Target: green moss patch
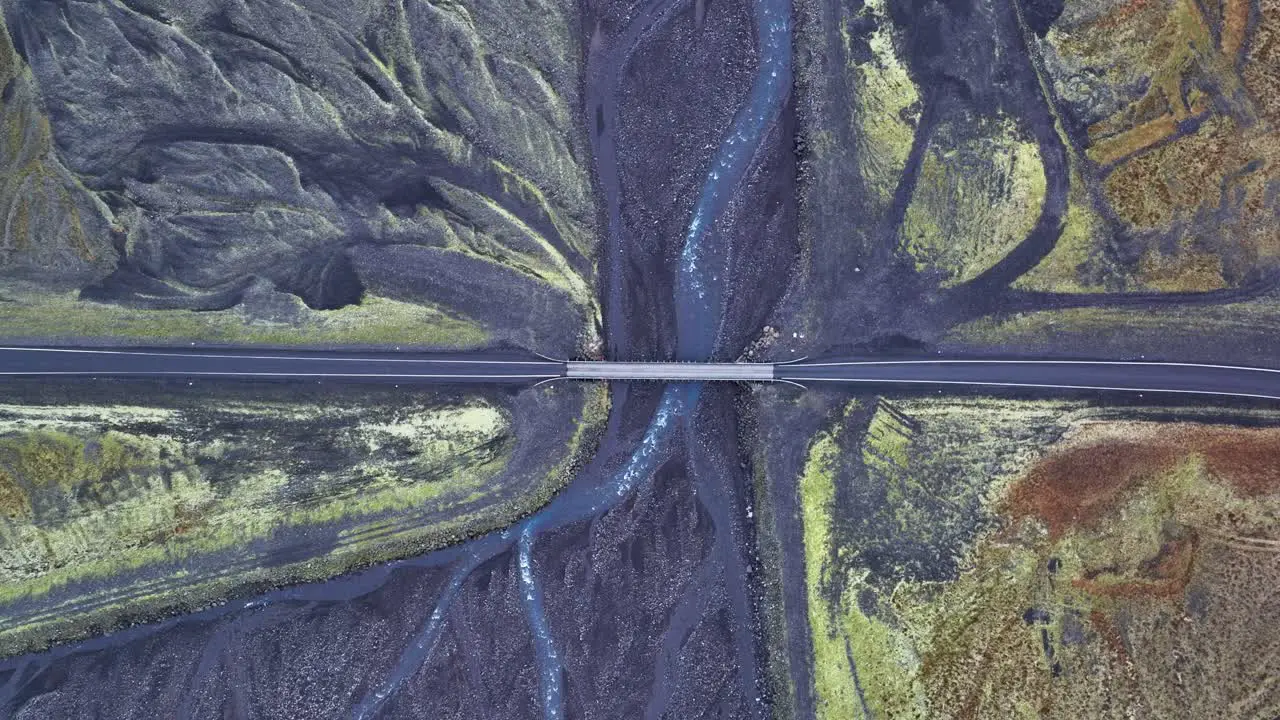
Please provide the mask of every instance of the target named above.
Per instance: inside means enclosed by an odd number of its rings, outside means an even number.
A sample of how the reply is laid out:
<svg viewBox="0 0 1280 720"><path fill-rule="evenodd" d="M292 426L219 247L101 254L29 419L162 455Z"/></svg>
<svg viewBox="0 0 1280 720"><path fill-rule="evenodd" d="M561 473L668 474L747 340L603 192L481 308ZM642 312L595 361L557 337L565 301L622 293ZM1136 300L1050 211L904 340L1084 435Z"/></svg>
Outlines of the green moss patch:
<svg viewBox="0 0 1280 720"><path fill-rule="evenodd" d="M326 577L365 564L416 553L504 525L544 503L583 460L603 424L608 405L605 388L582 385L541 395L466 394L332 387L313 390L230 386L180 393L149 384L130 403L130 386L82 386L66 395L36 385L15 388L0 406L0 655L19 652L167 611L185 610L272 585Z"/></svg>
<svg viewBox="0 0 1280 720"><path fill-rule="evenodd" d="M291 300L290 320L251 317L243 308L223 311L149 310L76 300L74 295L46 296L20 294L0 303L0 335L15 338L66 340L123 341L136 340L173 342L196 341L207 343L286 345L394 345L406 347L472 348L484 345L490 340L486 332L473 322L452 317L431 306L377 297L367 297L359 304L332 310L310 310L298 300Z"/></svg>

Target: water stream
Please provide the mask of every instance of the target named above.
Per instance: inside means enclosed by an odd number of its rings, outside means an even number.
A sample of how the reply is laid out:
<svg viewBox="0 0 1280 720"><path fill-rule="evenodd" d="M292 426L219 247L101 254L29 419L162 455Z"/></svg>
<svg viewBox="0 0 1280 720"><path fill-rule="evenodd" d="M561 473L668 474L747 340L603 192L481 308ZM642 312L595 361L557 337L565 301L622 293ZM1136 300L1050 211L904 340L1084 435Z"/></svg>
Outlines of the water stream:
<svg viewBox="0 0 1280 720"><path fill-rule="evenodd" d="M791 9L789 0L754 0L754 15L759 45L759 66L747 100L737 113L714 158L686 233L678 267L675 304L677 316L677 360L707 361L714 354L723 317L724 298L730 248L704 242L706 236L743 180L752 160L781 109L791 84Z"/></svg>
<svg viewBox="0 0 1280 720"><path fill-rule="evenodd" d="M708 360L714 355L723 318L730 249L705 242L715 222L744 179L753 158L779 113L791 84L790 0L754 0L754 16L760 48L760 63L747 100L737 113L713 160L686 233L678 266L675 303L677 315L677 360ZM532 633L540 686L539 700L545 719L558 720L564 713L562 660L547 619L533 551L539 533L597 516L618 504L642 481L652 475L668 453L679 425L676 420L695 411L702 388L698 383L668 385L636 451L612 480L597 488L571 487L516 529L521 599ZM356 709L356 720L370 717L426 659L438 637L446 610L469 572L504 547L511 537L511 530L475 541L469 558L459 565L429 619L386 681Z"/></svg>
<svg viewBox="0 0 1280 720"><path fill-rule="evenodd" d="M737 113L713 160L685 236L677 274L675 306L677 314L677 360L709 360L715 351L723 316L729 249L705 242L709 231L744 178L752 160L781 109L790 86L791 46L789 0L754 0L754 14L760 46L760 63L747 100ZM562 665L546 620L541 590L534 571L533 548L538 532L597 515L618 503L642 480L655 472L678 424L672 421L696 410L701 384L668 385L640 446L614 480L596 497L580 497L570 492L525 522L519 541L519 560L522 597L533 633L541 686L541 698L544 715L549 720L563 718Z"/></svg>

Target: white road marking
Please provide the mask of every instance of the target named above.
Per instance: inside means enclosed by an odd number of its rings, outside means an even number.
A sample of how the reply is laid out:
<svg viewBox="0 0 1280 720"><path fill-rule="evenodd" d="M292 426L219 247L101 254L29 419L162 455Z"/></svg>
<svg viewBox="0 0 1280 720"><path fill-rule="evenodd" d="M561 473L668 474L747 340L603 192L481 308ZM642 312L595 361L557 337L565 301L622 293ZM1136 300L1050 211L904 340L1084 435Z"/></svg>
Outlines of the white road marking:
<svg viewBox="0 0 1280 720"><path fill-rule="evenodd" d="M541 374L411 374L389 373L328 373L238 372L202 371L42 371L0 371L0 376L47 376L51 375L68 376L179 376L188 377L211 376L254 377L321 378L329 377L340 378L359 378L363 377L382 378L457 378L480 379L515 379L556 378L560 376Z"/></svg>
<svg viewBox="0 0 1280 720"><path fill-rule="evenodd" d="M1187 390L1148 388L1134 388L1080 385L1065 385L1007 382L959 381L915 379L828 378L815 377L811 378L797 378L806 382L842 382L872 384L962 385L993 387L1017 387L1051 389L1068 389L1114 391L1137 393L1149 392L1156 393L1171 393L1241 397L1275 400L1280 400L1280 396L1243 393L1231 391Z"/></svg>
<svg viewBox="0 0 1280 720"><path fill-rule="evenodd" d="M791 367L824 367L878 365L960 364L1063 364L1183 367L1252 371L1274 373L1280 373L1280 369L1199 363L1144 361L1057 360L1022 360L1014 359L994 360L972 359L929 359L919 360L847 361L843 362L807 363Z"/></svg>
<svg viewBox="0 0 1280 720"><path fill-rule="evenodd" d="M157 352L133 350L87 349L25 347L8 347L0 346L0 352L18 351L23 352L69 353L123 355L150 357L167 357L270 360L317 361L417 363L505 364L516 365L538 365L561 364L553 361L483 360L459 359L424 359L360 357L316 357L281 355L248 355L236 353L233 349L223 354L203 353ZM322 350L306 349L299 352L326 352Z"/></svg>

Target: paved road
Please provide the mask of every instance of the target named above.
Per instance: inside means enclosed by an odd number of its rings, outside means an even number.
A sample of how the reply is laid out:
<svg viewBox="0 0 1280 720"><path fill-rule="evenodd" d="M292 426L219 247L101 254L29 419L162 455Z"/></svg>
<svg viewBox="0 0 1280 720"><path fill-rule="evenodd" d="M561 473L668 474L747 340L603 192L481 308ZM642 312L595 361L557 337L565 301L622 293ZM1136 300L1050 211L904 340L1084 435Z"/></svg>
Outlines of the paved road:
<svg viewBox="0 0 1280 720"><path fill-rule="evenodd" d="M1280 370L1208 364L1106 361L934 359L840 359L789 364L693 363L558 362L525 355L494 353L442 354L234 349L95 349L0 347L0 376L165 377L177 379L322 380L398 383L531 383L560 378L587 380L730 381L758 382L785 381L811 386L837 384L882 391L898 388L1021 388L1046 390L1095 390L1280 399Z"/></svg>
<svg viewBox="0 0 1280 720"><path fill-rule="evenodd" d="M237 349L184 349L180 348L94 349L0 347L0 376L157 377L179 379L192 378L256 380L331 380L397 383L479 382L490 383L528 383L563 376L564 363L540 360L534 356L495 353L473 354L437 354Z"/></svg>
<svg viewBox="0 0 1280 720"><path fill-rule="evenodd" d="M774 366L776 378L813 386L823 384L854 384L883 389L896 387L953 388L957 386L1041 389L1046 390L1099 390L1280 399L1280 370L1209 364L1108 361L923 359L911 360L861 360L849 359Z"/></svg>

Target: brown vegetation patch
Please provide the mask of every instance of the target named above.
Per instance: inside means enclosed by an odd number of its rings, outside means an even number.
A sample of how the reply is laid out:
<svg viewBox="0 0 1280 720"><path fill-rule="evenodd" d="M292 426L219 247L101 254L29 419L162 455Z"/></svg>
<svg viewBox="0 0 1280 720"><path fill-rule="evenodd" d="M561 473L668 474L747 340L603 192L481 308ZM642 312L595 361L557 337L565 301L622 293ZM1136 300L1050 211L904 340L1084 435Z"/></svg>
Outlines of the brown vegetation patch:
<svg viewBox="0 0 1280 720"><path fill-rule="evenodd" d="M1132 663L1132 659L1123 635L1109 617L1099 609L1092 609L1089 614L1090 624L1096 632L1111 655L1123 665L1128 665Z"/></svg>
<svg viewBox="0 0 1280 720"><path fill-rule="evenodd" d="M1055 539L1074 526L1087 525L1108 512L1123 493L1151 474L1170 468L1177 462L1179 454L1176 449L1159 444L1127 441L1116 441L1110 443L1076 447L1054 453L1039 462L1012 489L1007 500L1009 513L1016 518L1035 516L1044 521Z"/></svg>
<svg viewBox="0 0 1280 720"><path fill-rule="evenodd" d="M1156 227L1168 224L1181 212L1218 205L1222 178L1245 167L1251 159L1239 144L1236 128L1228 121L1216 119L1205 122L1197 133L1139 155L1138 151L1172 135L1173 120L1166 118L1170 132L1150 143L1154 136L1142 126L1098 146L1093 153L1106 152L1103 161L1114 162L1119 156L1138 155L1117 168L1105 181L1107 195L1120 218L1139 227ZM1121 137L1126 144L1121 149Z"/></svg>
<svg viewBox="0 0 1280 720"><path fill-rule="evenodd" d="M1230 484L1233 489L1246 496L1253 497L1280 491L1280 429L1248 430L1221 428L1205 428L1186 440L1193 443L1194 451L1202 455L1210 472Z"/></svg>
<svg viewBox="0 0 1280 720"><path fill-rule="evenodd" d="M1125 435L1086 441L1052 453L1031 468L1012 488L1007 499L1008 510L1014 518L1036 517L1044 521L1055 539L1074 526L1086 525L1107 514L1126 491L1149 478L1197 456L1203 460L1209 473L1248 498L1280 491L1280 428L1257 429L1185 424L1173 425L1137 423L1124 427Z"/></svg>
<svg viewBox="0 0 1280 720"><path fill-rule="evenodd" d="M1246 0L1234 0L1223 3L1221 24L1220 45L1222 52L1234 62L1244 44L1248 28L1248 24L1251 3Z"/></svg>

